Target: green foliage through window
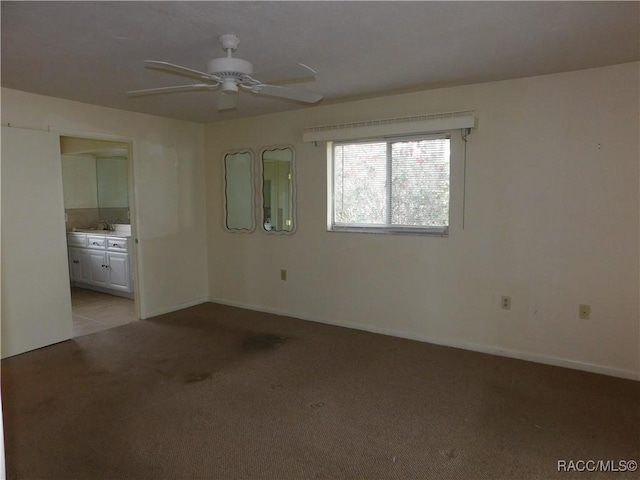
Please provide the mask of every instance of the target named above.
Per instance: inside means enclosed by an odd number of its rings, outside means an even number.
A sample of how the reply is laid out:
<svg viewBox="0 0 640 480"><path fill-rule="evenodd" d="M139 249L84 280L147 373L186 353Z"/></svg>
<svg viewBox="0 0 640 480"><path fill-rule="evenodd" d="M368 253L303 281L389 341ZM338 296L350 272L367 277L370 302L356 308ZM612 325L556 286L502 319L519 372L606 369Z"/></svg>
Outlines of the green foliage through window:
<svg viewBox="0 0 640 480"><path fill-rule="evenodd" d="M392 140L380 140L364 142L339 143L333 144L333 212L332 227L337 230L341 227L398 230L403 229L446 232L449 222L450 164L450 140L448 136L439 135L412 139Z"/></svg>

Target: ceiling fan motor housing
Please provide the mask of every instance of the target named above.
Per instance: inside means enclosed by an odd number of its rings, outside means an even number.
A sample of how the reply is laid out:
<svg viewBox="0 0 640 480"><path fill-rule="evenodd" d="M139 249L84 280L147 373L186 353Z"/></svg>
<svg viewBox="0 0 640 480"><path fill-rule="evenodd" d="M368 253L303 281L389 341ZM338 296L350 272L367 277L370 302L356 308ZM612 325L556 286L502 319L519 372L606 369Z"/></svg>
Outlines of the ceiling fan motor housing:
<svg viewBox="0 0 640 480"><path fill-rule="evenodd" d="M226 72L244 75L250 75L253 71L253 67L251 63L243 59L237 58L221 57L223 58L214 58L207 63L207 73L221 76Z"/></svg>
<svg viewBox="0 0 640 480"><path fill-rule="evenodd" d="M226 93L230 93L239 91L237 85L241 80L244 75L250 75L253 71L253 67L251 63L243 59L227 57L221 58L214 58L207 63L207 73L217 76L223 80L222 91Z"/></svg>

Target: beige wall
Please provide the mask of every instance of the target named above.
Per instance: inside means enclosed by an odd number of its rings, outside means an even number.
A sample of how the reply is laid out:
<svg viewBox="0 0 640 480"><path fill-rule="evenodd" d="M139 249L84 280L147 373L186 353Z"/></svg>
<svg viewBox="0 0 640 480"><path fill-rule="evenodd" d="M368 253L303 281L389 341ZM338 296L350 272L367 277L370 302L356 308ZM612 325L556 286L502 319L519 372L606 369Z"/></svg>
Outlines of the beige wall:
<svg viewBox="0 0 640 480"><path fill-rule="evenodd" d="M132 204L136 221L133 226L140 242L137 250L142 259L143 270L138 275L141 307L143 318L207 300L207 285L205 225L203 125L127 112L2 88L2 122L13 127L46 130L77 137L90 137L118 141L132 141L133 147L132 157L135 193ZM38 235L42 242L46 242L47 233L35 222L23 235ZM48 274L58 277L56 281L64 281L69 277L65 269ZM26 255L28 252L16 251L7 255ZM61 182L61 178L51 178L50 182ZM12 280L3 277L3 284ZM3 202L18 200L3 198Z"/></svg>
<svg viewBox="0 0 640 480"><path fill-rule="evenodd" d="M639 371L639 94L639 65L635 63L577 72L434 90L325 106L207 125L205 138L208 217L209 286L212 300L316 320L638 379ZM326 232L326 146L301 143L302 127L353 121L462 110L475 109L479 127L469 136L466 182L465 229L462 225L463 168L458 158L452 167L451 236L444 238L337 233ZM251 148L257 155L266 145L293 144L297 152L297 233L292 236L270 236L259 232L241 235L223 231L221 153L237 148ZM591 304L591 320L578 320L578 304ZM500 295L511 295L512 310L500 310ZM279 281L280 268L288 269L288 282Z"/></svg>

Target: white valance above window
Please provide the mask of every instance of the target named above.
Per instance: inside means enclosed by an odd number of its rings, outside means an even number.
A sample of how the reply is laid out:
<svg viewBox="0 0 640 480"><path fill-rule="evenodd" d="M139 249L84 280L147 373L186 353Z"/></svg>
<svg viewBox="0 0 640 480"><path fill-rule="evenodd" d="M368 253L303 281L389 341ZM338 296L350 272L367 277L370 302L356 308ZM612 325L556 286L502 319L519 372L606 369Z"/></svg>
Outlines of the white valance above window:
<svg viewBox="0 0 640 480"><path fill-rule="evenodd" d="M429 133L435 133L461 129L476 128L476 119L472 111L460 111L416 116L348 123L332 125L309 127L303 130L303 142L353 140L369 138L378 138L391 136L410 135Z"/></svg>

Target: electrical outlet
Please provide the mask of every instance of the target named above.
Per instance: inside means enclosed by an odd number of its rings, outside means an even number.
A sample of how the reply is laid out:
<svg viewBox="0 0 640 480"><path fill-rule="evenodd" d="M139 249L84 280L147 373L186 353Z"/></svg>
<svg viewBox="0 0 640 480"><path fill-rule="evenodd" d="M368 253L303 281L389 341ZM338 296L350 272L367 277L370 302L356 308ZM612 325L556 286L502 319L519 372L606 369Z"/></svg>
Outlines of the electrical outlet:
<svg viewBox="0 0 640 480"><path fill-rule="evenodd" d="M510 310L511 308L511 300L510 296L502 296L501 299L501 308L505 310Z"/></svg>
<svg viewBox="0 0 640 480"><path fill-rule="evenodd" d="M286 281L287 279L287 270L285 269L281 269L280 276L282 281Z"/></svg>
<svg viewBox="0 0 640 480"><path fill-rule="evenodd" d="M590 317L590 305L585 304L581 304L580 306L579 304L579 319L589 319Z"/></svg>

